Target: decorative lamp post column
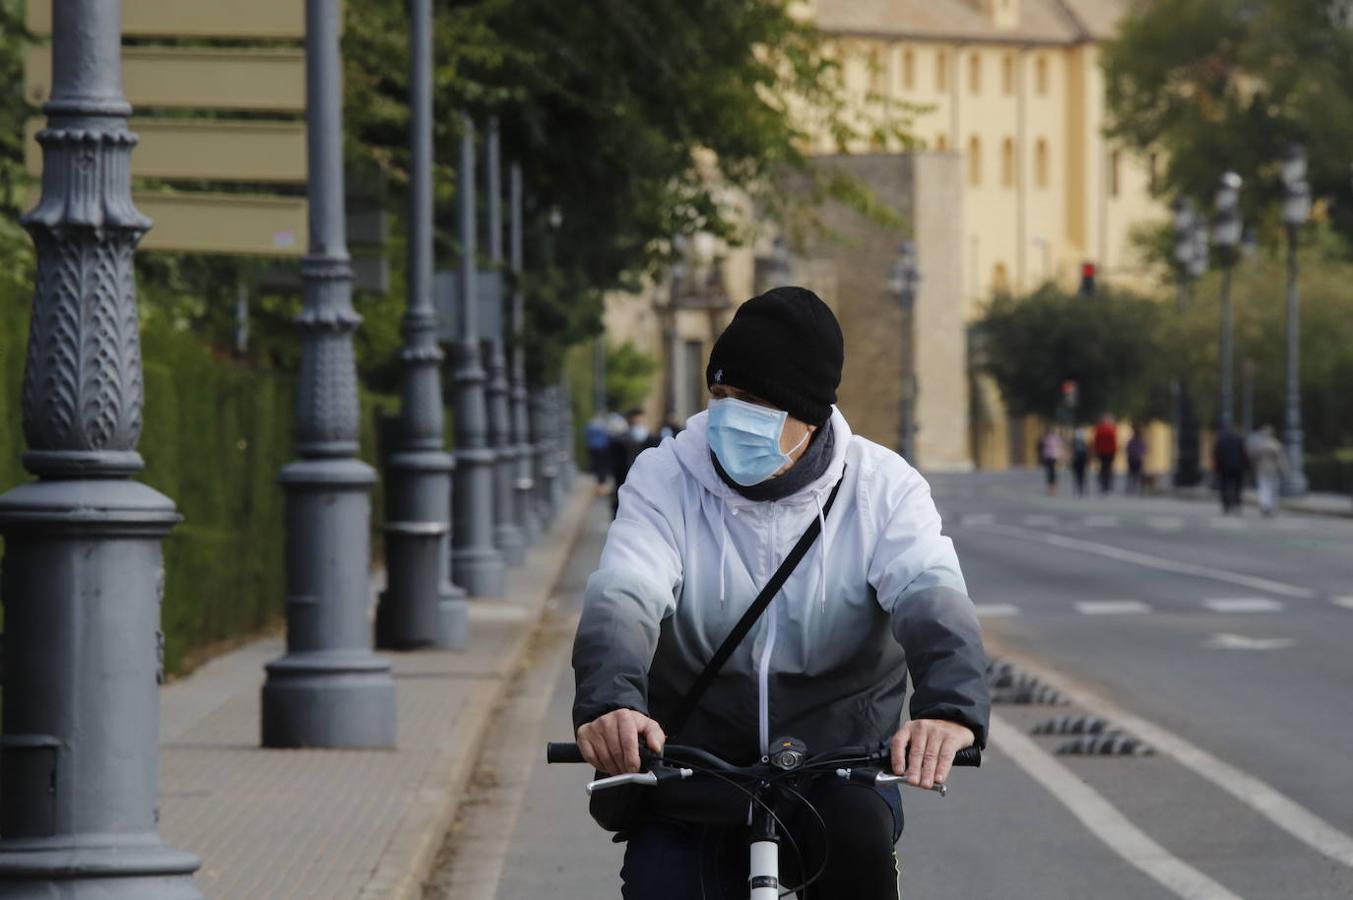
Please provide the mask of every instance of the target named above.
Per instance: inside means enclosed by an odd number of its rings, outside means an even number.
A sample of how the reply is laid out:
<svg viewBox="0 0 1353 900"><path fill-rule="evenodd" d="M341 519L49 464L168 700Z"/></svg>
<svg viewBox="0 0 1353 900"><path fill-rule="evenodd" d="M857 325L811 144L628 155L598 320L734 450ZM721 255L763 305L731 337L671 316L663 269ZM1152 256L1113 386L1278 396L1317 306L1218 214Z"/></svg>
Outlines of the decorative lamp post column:
<svg viewBox="0 0 1353 900"><path fill-rule="evenodd" d="M455 348L455 482L453 494L452 578L472 596L501 597L505 589L505 571L502 557L493 542L494 482L495 453L489 445L485 384L486 376L480 362L478 312L474 124L468 115L463 115L458 178L459 236L461 242L459 324Z"/></svg>
<svg viewBox="0 0 1353 900"><path fill-rule="evenodd" d="M890 293L903 312L901 393L899 417L898 454L915 463L915 416L914 412L916 389L914 327L914 311L916 294L921 278L918 267L916 241L908 240L902 243L897 257L890 268L888 283Z"/></svg>
<svg viewBox="0 0 1353 900"><path fill-rule="evenodd" d="M557 495L555 484L560 474L558 456L557 400L553 386L545 385L534 391L533 432L536 440L537 464L536 474L537 508L542 524L547 527L552 524L557 510L555 503ZM551 208L548 214L549 233L546 258L553 266L553 239L563 220L562 212L557 206Z"/></svg>
<svg viewBox="0 0 1353 900"><path fill-rule="evenodd" d="M511 305L511 328L513 336L511 392L514 432L514 438L517 444L516 463L516 477L514 482L515 518L526 543L534 544L539 536L540 528L533 500L534 483L533 448L531 437L529 394L526 386L524 336L525 321L523 281L524 273L524 217L523 179L520 164L513 163L509 170L510 227Z"/></svg>
<svg viewBox="0 0 1353 900"><path fill-rule="evenodd" d="M1288 239L1287 280L1287 325L1286 402L1284 440L1288 463L1288 472L1283 484L1283 493L1292 497L1306 493L1308 485L1304 470L1304 440L1301 411L1300 344L1300 309L1298 255L1300 232L1311 213L1311 193L1307 178L1307 161L1304 147L1293 143L1284 159L1282 166L1284 193L1282 216Z"/></svg>
<svg viewBox="0 0 1353 900"><path fill-rule="evenodd" d="M1220 366L1218 423L1223 430L1233 426L1234 404L1233 318L1231 299L1232 272L1241 244L1243 228L1239 206L1239 194L1243 181L1237 173L1229 171L1223 175L1215 200L1215 218L1213 240L1222 268L1220 332L1219 337L1219 360Z"/></svg>
<svg viewBox="0 0 1353 900"><path fill-rule="evenodd" d="M410 187L407 309L402 323L403 339L399 446L387 465L387 513L385 526L388 585L379 605L376 622L377 643L382 648L403 649L432 645L463 647L467 634L463 619L468 611L462 598L446 597L448 575L446 553L449 531L452 458L445 450L440 366L443 356L437 341L437 325L432 296L433 261L432 156L432 27L431 0L410 0Z"/></svg>
<svg viewBox="0 0 1353 900"><path fill-rule="evenodd" d="M1205 271L1207 263L1206 228L1202 227L1192 201L1180 196L1172 206L1175 243L1174 249L1177 277L1177 312L1182 318L1189 304L1192 282ZM1176 487L1196 486L1201 481L1199 424L1193 406L1188 374L1182 372L1175 381L1175 468L1173 480Z"/></svg>
<svg viewBox="0 0 1353 900"><path fill-rule="evenodd" d="M371 468L358 460L358 397L352 334L361 321L351 304L351 272L346 245L339 40L340 9L336 0L306 0L308 190L310 247L302 263L303 309L297 320L303 345L296 409L296 447L300 458L283 469L280 480L286 495L287 655L267 665L267 679L262 692L262 744L267 747L390 747L396 740L395 690L388 662L371 653L372 635L368 617L370 490L376 478Z"/></svg>
<svg viewBox="0 0 1353 900"><path fill-rule="evenodd" d="M41 200L22 221L36 247L37 271L22 396L23 466L38 479L0 496L0 532L4 537L3 733L0 748L0 897L75 900L201 900L191 874L200 866L196 856L166 847L157 833L156 795L162 643L159 615L164 586L161 540L181 518L170 499L129 477L144 466L136 449L142 425L143 388L133 253L151 223L132 205L129 161L137 139L126 127L130 110L121 89L121 5L103 0L55 0L52 7L52 95L44 107L48 124L37 136L44 158Z"/></svg>
<svg viewBox="0 0 1353 900"><path fill-rule="evenodd" d="M494 544L507 565L518 566L525 561L525 541L514 517L515 505L514 490L517 466L517 447L513 440L508 372L503 332L501 328L484 342L487 353L489 439L496 456L493 473L494 489ZM490 261L495 272L500 272L504 263L500 144L498 120L491 117L486 141L488 209ZM499 296L499 303L507 303L507 298ZM500 322L507 316L498 316Z"/></svg>

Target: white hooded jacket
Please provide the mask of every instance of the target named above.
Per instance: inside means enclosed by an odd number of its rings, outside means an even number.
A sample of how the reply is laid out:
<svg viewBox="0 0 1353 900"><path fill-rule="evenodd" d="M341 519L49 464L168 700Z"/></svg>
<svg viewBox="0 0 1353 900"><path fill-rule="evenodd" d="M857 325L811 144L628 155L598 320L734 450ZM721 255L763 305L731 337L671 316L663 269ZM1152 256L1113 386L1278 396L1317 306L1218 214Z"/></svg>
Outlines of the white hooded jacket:
<svg viewBox="0 0 1353 900"><path fill-rule="evenodd" d="M980 632L951 541L945 537L925 479L895 453L852 433L838 409L827 424L834 430L833 455L821 477L780 501L749 501L722 481L711 462L704 412L692 417L685 431L640 455L620 493L620 506L597 569L588 582L573 657L576 679L575 726L618 708L632 708L665 722L715 651L824 505L838 480L842 485L820 536L725 667L681 734L668 737L737 760L759 756L773 737L797 736L813 751L884 741L899 726L909 667L916 682L911 717L944 718L967 724L984 745L988 706Z"/></svg>

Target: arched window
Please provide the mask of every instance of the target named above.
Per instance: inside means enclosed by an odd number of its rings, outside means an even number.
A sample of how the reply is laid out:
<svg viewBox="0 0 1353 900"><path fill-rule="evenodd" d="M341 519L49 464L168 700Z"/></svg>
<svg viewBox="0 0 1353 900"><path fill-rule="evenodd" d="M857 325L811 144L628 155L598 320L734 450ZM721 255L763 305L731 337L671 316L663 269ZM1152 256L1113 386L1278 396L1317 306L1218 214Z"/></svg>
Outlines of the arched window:
<svg viewBox="0 0 1353 900"><path fill-rule="evenodd" d="M974 51L969 58L969 89L972 94L980 94L982 87L982 59L980 53Z"/></svg>
<svg viewBox="0 0 1353 900"><path fill-rule="evenodd" d="M1041 96L1046 96L1049 91L1049 71L1048 62L1046 56L1042 55L1037 57L1035 65L1035 80L1036 92Z"/></svg>
<svg viewBox="0 0 1353 900"><path fill-rule="evenodd" d="M1044 189L1049 186L1049 151L1046 139L1039 138L1036 143L1034 164L1035 168L1035 183L1037 188Z"/></svg>
<svg viewBox="0 0 1353 900"><path fill-rule="evenodd" d="M940 152L946 152L948 149L948 142L946 134L941 133L937 137L934 145L936 150Z"/></svg>
<svg viewBox="0 0 1353 900"><path fill-rule="evenodd" d="M982 149L980 136L972 136L969 141L968 148L968 183L972 186L980 186L982 182Z"/></svg>
<svg viewBox="0 0 1353 900"><path fill-rule="evenodd" d="M1004 55L1002 62L1002 88L1005 95L1013 95L1015 91L1015 68L1016 62L1014 53L1008 53Z"/></svg>
<svg viewBox="0 0 1353 900"><path fill-rule="evenodd" d="M906 48L903 52L902 62L903 76L903 86L906 90L910 90L914 89L915 81L915 56L914 51L910 48Z"/></svg>
<svg viewBox="0 0 1353 900"><path fill-rule="evenodd" d="M1014 187L1016 182L1015 146L1013 138L1007 137L1002 141L1001 166L1001 176L1002 186L1007 188Z"/></svg>
<svg viewBox="0 0 1353 900"><path fill-rule="evenodd" d="M1110 152L1109 163L1109 191L1111 197L1119 197L1121 188L1121 153L1118 149Z"/></svg>
<svg viewBox="0 0 1353 900"><path fill-rule="evenodd" d="M940 50L936 55L936 63L935 78L936 90L942 93L948 91L948 59L946 51Z"/></svg>

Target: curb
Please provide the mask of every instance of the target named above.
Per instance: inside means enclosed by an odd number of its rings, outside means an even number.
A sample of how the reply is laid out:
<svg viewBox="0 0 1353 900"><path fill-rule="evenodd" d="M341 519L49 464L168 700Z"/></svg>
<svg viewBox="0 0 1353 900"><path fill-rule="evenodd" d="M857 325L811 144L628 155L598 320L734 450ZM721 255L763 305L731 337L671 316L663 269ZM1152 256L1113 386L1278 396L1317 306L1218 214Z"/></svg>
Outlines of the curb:
<svg viewBox="0 0 1353 900"><path fill-rule="evenodd" d="M493 672L470 694L460 712L449 718L444 743L446 750L440 754L421 781L416 796L379 859L367 884L359 891L358 900L419 900L477 765L490 726L531 643L548 600L558 584L587 512L595 500L590 481L581 478L556 520L555 529L534 549L545 552L539 563L546 575L533 595L517 607L523 611L510 650L500 658Z"/></svg>

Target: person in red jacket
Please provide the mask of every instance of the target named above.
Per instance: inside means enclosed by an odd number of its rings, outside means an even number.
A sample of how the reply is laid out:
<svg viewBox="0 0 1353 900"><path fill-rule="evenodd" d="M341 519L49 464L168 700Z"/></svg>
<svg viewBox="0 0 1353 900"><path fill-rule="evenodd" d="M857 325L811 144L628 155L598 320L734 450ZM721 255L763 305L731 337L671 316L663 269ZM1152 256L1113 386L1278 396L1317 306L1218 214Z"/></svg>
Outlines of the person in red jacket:
<svg viewBox="0 0 1353 900"><path fill-rule="evenodd" d="M1108 493L1112 491L1113 483L1113 464L1118 448L1117 431L1113 417L1107 411L1101 417L1094 430L1093 444L1095 453L1099 461L1099 481L1101 493Z"/></svg>

